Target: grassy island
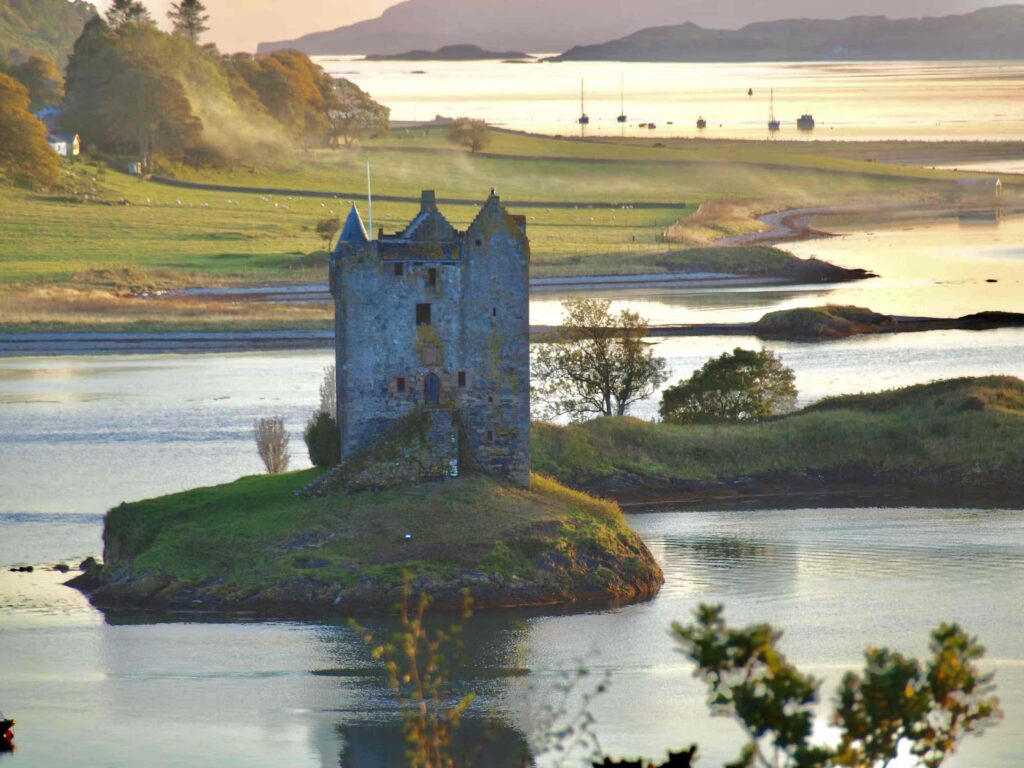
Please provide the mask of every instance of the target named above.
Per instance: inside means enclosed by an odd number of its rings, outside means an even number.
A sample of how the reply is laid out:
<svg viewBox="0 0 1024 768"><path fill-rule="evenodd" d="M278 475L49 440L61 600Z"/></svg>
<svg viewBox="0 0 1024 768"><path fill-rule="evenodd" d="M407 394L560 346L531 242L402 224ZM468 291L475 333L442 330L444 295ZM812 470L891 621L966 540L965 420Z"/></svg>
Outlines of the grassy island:
<svg viewBox="0 0 1024 768"><path fill-rule="evenodd" d="M245 610L266 614L343 613L372 609L388 609L398 602L407 573L413 590L430 594L438 606L455 606L467 589L477 606L506 606L643 599L656 593L663 580L660 569L637 535L630 530L616 504L572 491L545 477L534 476L530 490L512 487L479 474L376 491L309 496L298 494L320 471L309 470L279 475L245 477L234 482L119 506L108 513L104 533L104 566L87 573L81 585L97 605L198 610Z"/></svg>
<svg viewBox="0 0 1024 768"><path fill-rule="evenodd" d="M1014 377L995 376L947 380L880 393L832 397L797 412L757 423L704 426L685 426L611 417L571 426L533 425L533 467L573 486L622 499L661 495L698 500L764 494L786 495L813 490L869 490L882 494L892 489L968 496L977 491L992 500L1008 500L1024 491L1024 382Z"/></svg>

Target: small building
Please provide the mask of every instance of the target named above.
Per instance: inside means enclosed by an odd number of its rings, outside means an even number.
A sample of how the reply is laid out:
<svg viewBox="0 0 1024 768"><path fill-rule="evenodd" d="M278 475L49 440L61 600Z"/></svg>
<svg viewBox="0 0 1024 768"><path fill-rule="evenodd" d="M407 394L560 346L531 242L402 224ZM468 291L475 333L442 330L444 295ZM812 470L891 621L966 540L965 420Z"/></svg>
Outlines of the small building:
<svg viewBox="0 0 1024 768"><path fill-rule="evenodd" d="M48 137L48 143L59 155L67 159L71 159L80 155L80 138L77 133L69 134L55 134L51 133Z"/></svg>
<svg viewBox="0 0 1024 768"><path fill-rule="evenodd" d="M527 487L529 483L530 375L529 340L529 248L524 217L510 215L493 192L466 231L457 231L439 211L433 191L423 191L419 212L402 231L372 239L353 204L330 260L330 285L335 304L338 419L343 460L369 448L394 430L400 421L421 411L428 419L427 439L449 452L443 463L457 475L459 466L469 465Z"/></svg>
<svg viewBox="0 0 1024 768"><path fill-rule="evenodd" d="M977 202L991 202L1001 197L1003 185L1001 179L997 177L983 177L979 178L966 178L957 180L956 198L960 202L972 203Z"/></svg>

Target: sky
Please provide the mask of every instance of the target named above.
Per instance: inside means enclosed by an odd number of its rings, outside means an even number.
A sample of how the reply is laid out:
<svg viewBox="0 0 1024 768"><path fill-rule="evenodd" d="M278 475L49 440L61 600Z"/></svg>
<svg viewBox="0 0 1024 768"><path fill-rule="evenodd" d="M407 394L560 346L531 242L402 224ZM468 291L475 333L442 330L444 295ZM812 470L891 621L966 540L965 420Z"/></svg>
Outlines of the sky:
<svg viewBox="0 0 1024 768"><path fill-rule="evenodd" d="M330 29L377 16L388 6L395 4L398 0L283 0L204 0L210 16L210 31L205 39L216 44L223 52L254 51L258 42L293 38L309 32ZM167 26L166 14L172 0L142 0L163 28ZM94 0L100 10L105 10L110 0Z"/></svg>
<svg viewBox="0 0 1024 768"><path fill-rule="evenodd" d="M221 52L254 51L259 42L291 39L307 33L332 29L366 19L378 17L387 7L397 4L401 0L203 0L210 16L210 31L204 40L216 43ZM935 9L945 13L963 13L975 8L1020 0L896 0L889 11L887 3L876 0L863 0L864 7L876 13L883 12L890 16L915 15L922 9ZM710 6L728 18L750 16L753 9L762 8L754 17L764 18L764 0L674 0L679 6L692 9L697 20L701 20L700 10ZM172 0L142 0L163 28L168 26L166 14ZM771 18L787 17L791 6L806 10L807 0L776 0L771 7L777 11ZM820 0L820 7L840 6L846 9L860 7L858 0ZM605 5L642 3L646 0L594 0ZM101 10L105 10L111 0L92 0ZM661 0L660 5L674 6L672 0ZM463 0L467 3L477 3L481 0Z"/></svg>

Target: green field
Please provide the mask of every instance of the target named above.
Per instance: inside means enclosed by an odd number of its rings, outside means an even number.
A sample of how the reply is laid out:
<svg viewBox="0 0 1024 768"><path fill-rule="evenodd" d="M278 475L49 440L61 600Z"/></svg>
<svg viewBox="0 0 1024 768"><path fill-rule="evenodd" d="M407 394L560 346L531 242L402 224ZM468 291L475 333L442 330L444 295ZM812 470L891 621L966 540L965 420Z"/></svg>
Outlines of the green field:
<svg viewBox="0 0 1024 768"><path fill-rule="evenodd" d="M325 273L324 245L313 232L318 219L344 215L353 195L363 204L366 160L372 164L375 194L414 197L424 188L434 188L439 196L483 201L492 186L508 201L538 201L554 205L518 209L527 216L535 275L666 272L680 246L664 242L663 233L671 223L690 216L703 201L736 201L745 215L800 205L912 203L948 196L955 173L872 162L851 156L848 145L823 143L795 146L762 142L668 142L667 147L648 143L582 141L496 132L491 146L477 156L450 146L439 131L419 130L365 143L352 150L320 150L271 159L264 166L201 170L170 168L167 173L185 181L257 188L337 192L335 199L177 188L134 178L89 160L68 166L60 190L42 194L0 185L0 325L7 328L124 323L180 322L179 313L197 322L324 323L324 308L298 313L262 307L237 308L164 305L157 309L123 298L144 290L190 285L323 280ZM416 213L416 203L375 201L373 226L396 231ZM477 211L477 205L442 205L455 227L466 227ZM752 219L703 222L701 232L749 231ZM571 203L639 202L664 203L659 208L591 208Z"/></svg>

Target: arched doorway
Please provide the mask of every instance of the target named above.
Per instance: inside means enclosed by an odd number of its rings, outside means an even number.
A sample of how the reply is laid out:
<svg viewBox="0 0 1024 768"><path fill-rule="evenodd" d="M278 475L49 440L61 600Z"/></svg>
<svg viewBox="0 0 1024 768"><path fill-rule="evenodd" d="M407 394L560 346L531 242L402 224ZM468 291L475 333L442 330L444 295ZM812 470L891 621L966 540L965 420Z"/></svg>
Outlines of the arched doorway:
<svg viewBox="0 0 1024 768"><path fill-rule="evenodd" d="M439 403L440 397L440 378L434 373L428 373L424 379L424 399L427 404L435 404Z"/></svg>

